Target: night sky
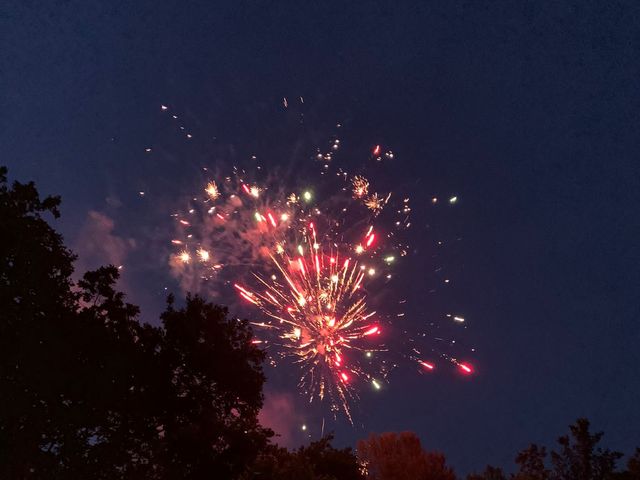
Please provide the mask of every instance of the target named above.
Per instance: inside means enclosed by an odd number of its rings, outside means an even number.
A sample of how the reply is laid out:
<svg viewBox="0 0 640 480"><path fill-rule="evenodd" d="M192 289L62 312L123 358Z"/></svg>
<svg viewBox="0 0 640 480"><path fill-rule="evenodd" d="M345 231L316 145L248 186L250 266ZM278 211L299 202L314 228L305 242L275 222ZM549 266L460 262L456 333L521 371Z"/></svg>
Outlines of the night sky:
<svg viewBox="0 0 640 480"><path fill-rule="evenodd" d="M341 122L345 155L366 156L373 144L393 148L399 168L393 179L413 197L415 227L412 259L397 289L407 296L412 325L440 318L445 311L464 314L467 324L454 335L477 372L468 378L447 367L433 375L419 375L414 367L396 370L387 389L364 395L359 423L333 425L339 445L352 444L370 432L416 430L426 447L443 451L459 473L481 468L488 463L510 467L516 452L533 441L550 445L579 415L590 418L608 446L628 452L640 442L639 209L640 9L635 2L418 2L343 2L105 2L87 1L13 2L0 14L0 150L11 179L35 180L41 192L63 196L63 218L56 224L79 255L79 270L108 262L124 264L121 286L143 310L142 320L156 323L167 291L178 291L166 262L173 213L202 184L202 165L240 161L256 155L270 165L306 160L313 146L327 141ZM291 446L305 440L298 428L303 421L317 434L318 419L304 412L305 403L277 377L266 384L271 420ZM179 113L195 138L189 143L159 110L162 103ZM434 209L428 202L432 196L458 195L458 205ZM445 240L446 248L436 249L436 240Z"/></svg>

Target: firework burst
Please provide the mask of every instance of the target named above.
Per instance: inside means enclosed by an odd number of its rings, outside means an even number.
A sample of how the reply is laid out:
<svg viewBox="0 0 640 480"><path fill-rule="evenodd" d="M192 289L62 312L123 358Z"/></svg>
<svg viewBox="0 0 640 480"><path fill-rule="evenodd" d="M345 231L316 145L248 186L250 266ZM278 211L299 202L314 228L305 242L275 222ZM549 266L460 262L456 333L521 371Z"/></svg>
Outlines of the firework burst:
<svg viewBox="0 0 640 480"><path fill-rule="evenodd" d="M214 181L208 183L206 189L205 187L205 191L211 200L216 200L220 195L219 189Z"/></svg>
<svg viewBox="0 0 640 480"><path fill-rule="evenodd" d="M390 198L372 194L378 205L371 207L370 181L360 175L352 177L340 170L333 179L324 176L313 188L291 193L284 190L278 180L247 181L248 174L240 171L218 183L210 180L204 189L207 197L189 208L187 215L176 214L176 223L180 237L171 242L180 247L171 265L189 290L204 280L218 285L230 282L240 297L261 311L266 320L252 322L258 336L256 341L273 351L277 357L291 360L300 367L299 389L311 399L328 400L333 412L341 411L351 420L351 404L358 396L358 387L366 383L380 389L386 375L386 367L372 361L370 353L386 349L380 342L384 315L378 318L367 302L367 288L378 288L389 280L395 259L405 255L407 245L398 241L399 234L408 228L408 217L401 205L389 211L394 221L385 220L388 227L385 236L373 229Z"/></svg>
<svg viewBox="0 0 640 480"><path fill-rule="evenodd" d="M353 194L353 199L360 199L364 197L368 194L369 185L369 181L365 178L357 174L352 180Z"/></svg>
<svg viewBox="0 0 640 480"><path fill-rule="evenodd" d="M336 248L326 252L318 242L313 223L308 226L311 233L306 242L310 247L306 256L292 257L286 254L271 258L279 273L268 279L259 274L254 274L262 288L251 290L236 283L235 287L243 298L255 305L272 320L269 324L253 323L259 327L266 327L276 333L280 340L279 345L301 366L303 371L299 386L313 398L317 396L322 401L327 393L342 409L351 420L349 399L358 396L351 387L351 380L364 378L375 381L372 376L361 368L357 362L350 362L351 353L365 350L370 344L366 337L380 333L380 327L371 321L376 312L368 312L366 297L361 287L366 271L350 257L342 258Z"/></svg>
<svg viewBox="0 0 640 480"><path fill-rule="evenodd" d="M383 360L393 352L387 344L388 326L405 315L403 311L388 311L388 303L376 313L375 297L388 283L410 249L407 240L410 223L409 198L392 195L361 174L351 175L333 161L340 142L336 138L326 153L318 152L316 159L323 162L322 168L311 173L304 166L289 176L256 168L249 171L235 167L230 175L219 175L205 183L203 198L193 198L186 213L173 214L178 235L171 242L178 250L171 257L171 267L185 290L203 292L215 296L232 286L238 296L261 313L252 322L256 336L254 342L269 350L272 364L283 359L299 367L298 388L310 399L328 403L335 416L340 411L352 422L352 406L364 384L378 390L382 388L390 371L397 364ZM423 372L433 371L437 366L415 346L414 337L408 334L411 353L397 353L401 358L410 360ZM372 150L375 168L394 158L391 152L383 154L380 145ZM472 374L472 367L449 355L438 354L465 374ZM461 324L463 318L455 315L454 321Z"/></svg>

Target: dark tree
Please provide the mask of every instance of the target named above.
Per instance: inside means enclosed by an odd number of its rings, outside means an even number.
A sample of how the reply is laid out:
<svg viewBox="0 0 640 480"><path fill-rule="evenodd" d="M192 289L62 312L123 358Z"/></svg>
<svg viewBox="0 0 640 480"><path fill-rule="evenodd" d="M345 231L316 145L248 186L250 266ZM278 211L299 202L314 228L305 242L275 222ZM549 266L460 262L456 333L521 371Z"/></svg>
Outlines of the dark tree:
<svg viewBox="0 0 640 480"><path fill-rule="evenodd" d="M622 453L611 451L597 446L603 435L602 431L591 435L589 428L590 424L587 419L582 418L577 420L575 424L570 426L570 435L562 436L557 440L560 446L559 451L550 453L553 467L552 476L553 480L605 480L612 477L616 468L616 462L622 457Z"/></svg>
<svg viewBox="0 0 640 480"><path fill-rule="evenodd" d="M26 184L14 183L11 189L7 185L6 168L2 167L0 173L0 346L0 478L18 478L43 475L33 465L43 466L53 470L57 467L56 457L60 454L56 439L76 435L65 420L65 414L69 412L68 399L61 393L75 381L64 345L64 336L73 326L68 314L77 301L77 296L71 292L72 253L63 246L62 238L44 220L43 215L59 216L60 198L50 197L41 200L33 183Z"/></svg>
<svg viewBox="0 0 640 480"><path fill-rule="evenodd" d="M360 472L360 468L356 456L350 448L337 449L330 445L333 437L329 436L291 452L283 448L271 445L262 452L251 472L244 478L248 479L283 480L360 480L364 478Z"/></svg>
<svg viewBox="0 0 640 480"><path fill-rule="evenodd" d="M275 445L268 445L258 456L255 462L242 478L246 480L318 480L318 477L313 470L312 466L305 461L305 459L286 449Z"/></svg>
<svg viewBox="0 0 640 480"><path fill-rule="evenodd" d="M636 449L633 455L629 460L627 464L627 478L631 480L640 480L640 448L636 448Z"/></svg>
<svg viewBox="0 0 640 480"><path fill-rule="evenodd" d="M488 465L483 472L479 474L471 474L467 476L467 480L508 480L501 468L493 467Z"/></svg>
<svg viewBox="0 0 640 480"><path fill-rule="evenodd" d="M137 307L124 302L124 295L113 288L119 273L113 266L86 273L76 286L71 279L74 257L43 216L49 214L57 219L60 199L51 197L41 200L33 184L6 186L6 168L0 171L0 390L0 478L22 479L135 478L233 478L250 464L271 433L259 426L256 415L262 404L261 390L264 379L261 368L264 354L251 343L251 333L246 323L228 317L226 309L209 304L197 297L188 297L184 308L176 309L171 301L162 319L163 329L139 323Z"/></svg>
<svg viewBox="0 0 640 480"><path fill-rule="evenodd" d="M546 455L547 457L546 449L535 444L532 444L526 449L520 452L516 458L516 463L519 467L518 473L514 476L514 480L548 480L550 477L550 472L545 465Z"/></svg>
<svg viewBox="0 0 640 480"><path fill-rule="evenodd" d="M363 478L360 472L360 468L355 455L351 448L337 449L331 446L332 436L328 436L318 441L312 443L306 447L302 447L296 451L297 455L313 466L314 472L321 477L339 480L360 480Z"/></svg>
<svg viewBox="0 0 640 480"><path fill-rule="evenodd" d="M265 354L251 342L252 338L247 322L228 317L226 308L213 305L197 297L188 297L185 308L175 309L171 297L167 310L162 316L165 334L161 355L162 371L168 375L164 382L170 389L162 405L164 441L163 466L170 478L204 478L215 472L218 478L232 478L244 470L266 444L271 432L260 427L256 416L262 406L262 387L264 380L261 366Z"/></svg>
<svg viewBox="0 0 640 480"><path fill-rule="evenodd" d="M58 441L60 451L69 453L60 459L67 468L70 478L76 478L79 471L90 478L152 478L150 471L154 463L160 440L156 428L160 421L154 407L164 392L158 353L162 347L162 331L137 321L138 308L124 301L124 295L113 288L118 278L116 267L106 267L85 274L80 282L81 304L68 316L73 322L64 339L69 362L74 362L74 366L68 367L75 376L75 382L65 386L62 395L66 395L74 418L74 427L86 434L73 444L65 436Z"/></svg>
<svg viewBox="0 0 640 480"><path fill-rule="evenodd" d="M371 434L369 438L358 442L358 456L367 472L367 478L375 480L455 480L455 475L452 469L446 465L445 458L441 453L423 451L419 438L412 432Z"/></svg>
<svg viewBox="0 0 640 480"><path fill-rule="evenodd" d="M616 473L612 478L615 480L640 480L640 448L636 448L635 452L629 459L627 463L627 470Z"/></svg>

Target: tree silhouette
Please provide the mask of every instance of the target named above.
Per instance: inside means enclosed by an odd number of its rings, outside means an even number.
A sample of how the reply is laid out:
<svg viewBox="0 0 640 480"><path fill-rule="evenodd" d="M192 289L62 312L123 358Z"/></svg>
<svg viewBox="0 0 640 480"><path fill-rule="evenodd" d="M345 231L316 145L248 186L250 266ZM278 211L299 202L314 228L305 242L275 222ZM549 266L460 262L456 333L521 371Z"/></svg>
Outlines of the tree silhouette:
<svg viewBox="0 0 640 480"><path fill-rule="evenodd" d="M611 451L597 446L603 435L602 431L591 435L589 429L590 425L588 420L580 417L575 424L570 426L570 435L561 436L558 440L560 449L551 453L551 459L553 467L552 476L553 480L605 480L612 477L616 467L616 462L622 457L622 453Z"/></svg>
<svg viewBox="0 0 640 480"><path fill-rule="evenodd" d="M184 307L176 308L171 298L160 327L145 326L137 320L138 308L124 301L124 295L114 289L119 273L113 266L86 273L76 286L71 279L74 256L44 218L49 214L58 219L60 199L52 196L41 200L33 183L7 185L6 168L0 170L0 294L0 478L22 479L135 478L234 478L250 464L272 434L258 425L257 414L262 405L263 354L252 342L248 324L228 316L226 309L189 296Z"/></svg>
<svg viewBox="0 0 640 480"><path fill-rule="evenodd" d="M546 449L535 444L532 444L526 449L520 452L516 457L516 463L519 467L518 473L514 476L514 480L549 480L551 472L545 467Z"/></svg>
<svg viewBox="0 0 640 480"><path fill-rule="evenodd" d="M412 432L403 432L401 433L383 433L379 435L371 434L369 438L358 442L358 457L365 467L368 479L377 480L456 480L453 470L447 466L443 454L424 451L418 437Z"/></svg>
<svg viewBox="0 0 640 480"><path fill-rule="evenodd" d="M559 449L551 452L551 468L547 468L546 461L547 455L544 447L533 444L518 454L516 460L520 470L513 476L514 480L605 480L614 478L626 478L627 473L622 477L620 473L616 473L616 462L622 457L621 453L602 448L597 446L603 436L602 432L592 434L589 429L590 425L588 419L580 418L570 428L570 434L562 436L558 439ZM633 466L633 458L630 462L630 471Z"/></svg>
<svg viewBox="0 0 640 480"><path fill-rule="evenodd" d="M479 474L471 474L467 476L467 480L508 480L501 468L497 468L492 466L487 466L483 472Z"/></svg>
<svg viewBox="0 0 640 480"><path fill-rule="evenodd" d="M75 436L67 426L72 423L60 422L62 415L67 412L69 399L61 394L65 386L73 384L72 368L62 342L65 331L73 330L73 321L67 316L78 297L70 291L73 256L63 245L61 236L52 229L43 218L47 213L58 219L60 198L50 197L41 200L33 183L26 184L14 183L11 189L7 186L6 167L0 169L0 223L2 230L0 237L0 306L2 313L0 320L0 400L0 478L21 478L32 474L32 463L54 468L56 455L65 453L59 451L56 438Z"/></svg>
<svg viewBox="0 0 640 480"><path fill-rule="evenodd" d="M636 448L634 453L629 460L627 464L627 472L630 479L635 480L640 480L640 448Z"/></svg>
<svg viewBox="0 0 640 480"><path fill-rule="evenodd" d="M165 385L169 385L170 391L161 413L163 417L162 428L165 438L164 466L170 478L200 478L215 472L221 478L232 478L240 473L265 445L272 433L259 425L257 415L262 405L262 387L264 380L261 366L265 354L251 343L252 335L247 322L228 318L227 309L213 305L197 297L188 297L185 308L175 309L171 297L167 310L162 316L165 334L161 356L162 371L166 372Z"/></svg>
<svg viewBox="0 0 640 480"><path fill-rule="evenodd" d="M262 452L252 470L245 478L249 479L282 480L360 480L364 478L360 472L360 468L355 455L350 448L336 449L331 445L332 435L291 452L283 448L271 445Z"/></svg>

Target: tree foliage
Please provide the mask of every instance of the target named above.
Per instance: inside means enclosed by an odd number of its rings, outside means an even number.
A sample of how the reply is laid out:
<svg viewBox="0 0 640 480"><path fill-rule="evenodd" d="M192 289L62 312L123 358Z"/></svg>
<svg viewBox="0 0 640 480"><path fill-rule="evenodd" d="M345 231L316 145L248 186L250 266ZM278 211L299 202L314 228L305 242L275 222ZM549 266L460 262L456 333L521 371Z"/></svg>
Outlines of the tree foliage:
<svg viewBox="0 0 640 480"><path fill-rule="evenodd" d="M76 285L72 280L74 256L46 220L46 214L58 219L60 199L52 196L41 200L33 183L7 185L6 169L0 169L0 311L0 478L68 479L87 478L236 478L266 444L271 432L258 425L257 414L262 405L263 354L252 342L248 323L230 318L226 309L189 296L184 307L176 308L171 298L159 328L139 323L138 308L125 302L123 293L114 290L119 270L108 266L85 274Z"/></svg>
<svg viewBox="0 0 640 480"><path fill-rule="evenodd" d="M600 432L594 434L590 433L590 425L588 419L580 418L571 426L569 435L561 436L558 440L559 447L557 451L552 451L550 457L551 463L547 461L547 453L546 448L533 444L516 455L517 472L511 476L512 480L628 480L635 479L634 475L638 475L638 466L640 462L640 450L636 450L635 456L630 459L628 465L628 470L624 472L617 472L616 467L617 461L622 457L621 453L597 446L604 435ZM500 479L501 470L493 467L488 467L484 474L467 476L469 480L493 479Z"/></svg>
<svg viewBox="0 0 640 480"><path fill-rule="evenodd" d="M640 480L640 448L636 448L634 454L630 458L627 464L627 474L629 480Z"/></svg>
<svg viewBox="0 0 640 480"><path fill-rule="evenodd" d="M328 436L317 441L293 451L277 446L271 445L260 454L256 463L246 478L250 479L281 480L359 480L363 479L357 459L351 448L337 449L331 446L332 436Z"/></svg>
<svg viewBox="0 0 640 480"><path fill-rule="evenodd" d="M445 458L441 453L423 451L419 438L412 432L393 433L389 432L378 435L372 433L369 438L358 443L358 456L367 472L367 479L377 480L455 480L455 475L452 469L446 465Z"/></svg>
<svg viewBox="0 0 640 480"><path fill-rule="evenodd" d="M570 434L559 437L558 442L559 448L551 453L550 457L551 461L548 465L546 448L533 444L518 454L515 460L519 468L513 480L606 480L616 478L627 478L627 472L620 473L616 471L617 461L622 457L621 453L602 448L598 445L603 436L602 432L590 433L590 422L586 419L580 418L570 427ZM633 462L630 461L630 471Z"/></svg>
<svg viewBox="0 0 640 480"><path fill-rule="evenodd" d="M611 478L616 468L616 463L623 455L619 452L610 451L597 446L603 436L602 432L592 434L589 429L590 423L586 418L579 418L575 424L570 426L570 435L561 436L558 440L560 449L551 453L551 461L553 466L552 479L557 480L605 480Z"/></svg>
<svg viewBox="0 0 640 480"><path fill-rule="evenodd" d="M467 480L507 480L507 476L504 473L501 468L491 466L487 466L483 472L479 474L471 474L467 476Z"/></svg>
<svg viewBox="0 0 640 480"><path fill-rule="evenodd" d="M516 457L516 463L520 469L514 479L521 480L549 480L551 472L546 467L545 462L547 455L545 447L541 447L535 444L531 444L528 448L518 453Z"/></svg>
<svg viewBox="0 0 640 480"><path fill-rule="evenodd" d="M164 441L163 463L170 478L197 478L215 472L222 478L232 478L238 475L266 444L271 432L261 427L256 418L262 403L262 387L264 380L261 365L265 355L251 341L252 337L247 322L228 318L227 308L212 305L197 297L188 297L185 308L175 309L171 298L167 310L162 316L164 331L163 348L160 353L162 371L167 374L164 384L168 386L167 403L161 413Z"/></svg>

